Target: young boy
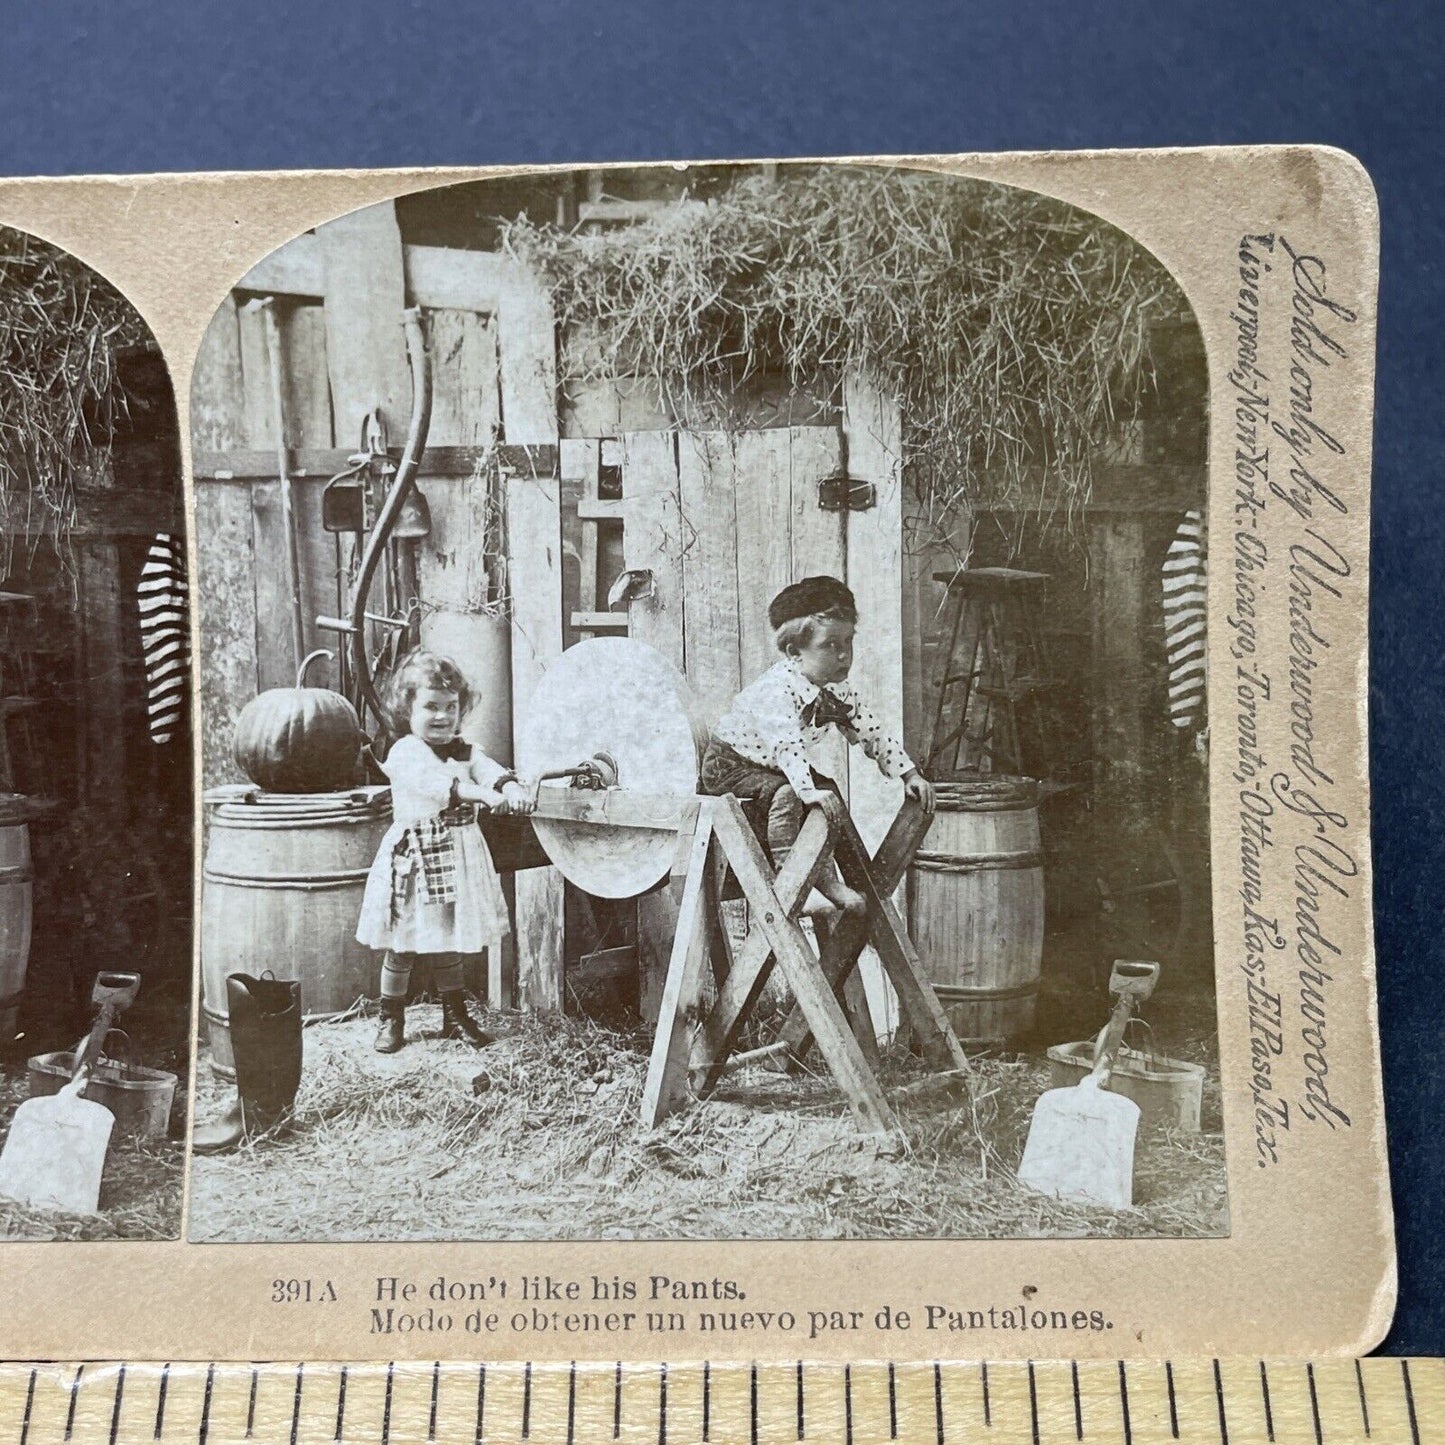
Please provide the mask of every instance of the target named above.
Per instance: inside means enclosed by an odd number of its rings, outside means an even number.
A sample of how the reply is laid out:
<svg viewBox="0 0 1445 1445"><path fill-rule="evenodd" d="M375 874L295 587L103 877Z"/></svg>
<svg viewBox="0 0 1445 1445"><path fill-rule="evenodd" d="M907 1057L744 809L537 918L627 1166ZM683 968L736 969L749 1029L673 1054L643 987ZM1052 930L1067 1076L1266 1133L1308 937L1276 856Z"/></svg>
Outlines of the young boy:
<svg viewBox="0 0 1445 1445"><path fill-rule="evenodd" d="M714 729L702 762L702 792L757 801L767 809L766 842L774 863L780 868L796 840L808 807L822 801L828 781L811 767L808 752L835 726L849 742L859 744L886 777L902 779L905 791L931 813L934 806L933 788L848 681L858 614L854 596L844 583L830 576L814 576L784 588L769 604L768 619L781 660L736 696L730 708ZM860 912L866 901L830 867L804 906L807 913L835 909Z"/></svg>

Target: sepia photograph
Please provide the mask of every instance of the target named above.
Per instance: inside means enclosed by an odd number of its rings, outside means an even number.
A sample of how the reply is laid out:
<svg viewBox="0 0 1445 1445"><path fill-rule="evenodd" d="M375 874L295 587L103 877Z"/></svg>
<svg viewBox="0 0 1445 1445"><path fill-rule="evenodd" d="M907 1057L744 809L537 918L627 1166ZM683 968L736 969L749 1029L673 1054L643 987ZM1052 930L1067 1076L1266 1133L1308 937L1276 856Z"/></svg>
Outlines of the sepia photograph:
<svg viewBox="0 0 1445 1445"><path fill-rule="evenodd" d="M567 1240L1193 1238L1229 1235L1211 904L1207 688L1208 375L1199 321L1178 282L1147 248L1096 214L1032 190L910 166L783 163L536 171L419 190L339 216L291 239L238 280L207 328L190 383L201 802L198 1055L188 1214L192 1242ZM84 684L68 698L78 778L26 774L25 712L5 716L15 794L62 792L57 837L131 864L190 835L185 708L165 744L146 737L147 675L138 633L125 678L136 735L92 737ZM7 625L25 627L37 556L61 582L111 568L64 617L77 635L119 638L161 528L73 540L74 502L42 533L9 530L27 502L6 502ZM135 407L67 442L121 487ZM138 1020L171 984L145 971L131 1013L136 1065L180 1067ZM134 878L134 917L85 917L90 927L160 927L161 884ZM65 981L69 1020L89 999L97 948L84 945ZM90 374L75 384L78 415L111 394ZM25 983L24 949L11 946L0 993ZM177 867L163 911L189 906Z"/></svg>
<svg viewBox="0 0 1445 1445"><path fill-rule="evenodd" d="M34 235L0 225L0 1241L180 1238L191 1049L192 786L191 671L180 437L170 374L146 322L125 296L89 265Z"/></svg>

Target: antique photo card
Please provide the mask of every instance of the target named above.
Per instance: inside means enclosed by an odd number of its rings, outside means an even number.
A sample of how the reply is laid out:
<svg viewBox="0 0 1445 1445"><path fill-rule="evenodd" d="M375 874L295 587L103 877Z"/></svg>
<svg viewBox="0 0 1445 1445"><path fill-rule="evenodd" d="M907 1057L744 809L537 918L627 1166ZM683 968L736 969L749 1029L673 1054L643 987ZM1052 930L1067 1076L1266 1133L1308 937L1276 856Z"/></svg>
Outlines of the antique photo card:
<svg viewBox="0 0 1445 1445"><path fill-rule="evenodd" d="M224 1298L189 1343L158 1329L151 1354L537 1358L910 1357L1367 1348L1388 1325L1394 1275L1374 1020L1363 697L1376 224L1369 179L1341 152L1285 149L36 182L0 187L0 218L100 265L152 326L177 389L194 586L195 1068L183 1243L114 1249L113 1281L150 1281L172 1308ZM26 1305L65 1276L65 1254L5 1240L19 1338L61 1354L81 1321Z"/></svg>

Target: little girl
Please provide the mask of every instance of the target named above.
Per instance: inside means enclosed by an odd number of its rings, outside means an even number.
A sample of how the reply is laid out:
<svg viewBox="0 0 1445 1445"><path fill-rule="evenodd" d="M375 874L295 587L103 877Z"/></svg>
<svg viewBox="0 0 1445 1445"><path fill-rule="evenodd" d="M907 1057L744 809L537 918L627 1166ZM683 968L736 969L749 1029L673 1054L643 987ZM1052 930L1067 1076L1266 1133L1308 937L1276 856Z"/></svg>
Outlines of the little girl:
<svg viewBox="0 0 1445 1445"><path fill-rule="evenodd" d="M785 588L769 604L768 619L781 660L736 696L730 709L713 730L701 769L702 792L755 800L767 811L765 840L776 867L781 867L797 838L808 806L821 801L830 781L811 767L809 754L833 727L872 758L886 777L902 779L905 791L931 813L934 806L934 790L849 681L858 611L851 589L834 577L816 575ZM804 905L805 911L862 910L865 900L830 867Z"/></svg>
<svg viewBox="0 0 1445 1445"><path fill-rule="evenodd" d="M443 1006L443 1037L462 1037L479 1047L492 1041L469 1014L463 990L462 956L496 946L511 931L506 904L487 843L478 825L478 807L507 813L530 813L536 805L516 775L458 738L459 726L474 697L455 663L420 649L402 660L386 686L384 702L388 727L398 738L381 766L391 784L394 821L382 841L367 879L356 937L363 944L386 953L381 972L381 1024L374 1048L388 1054L403 1047L405 1002L412 968L419 958L429 966Z"/></svg>

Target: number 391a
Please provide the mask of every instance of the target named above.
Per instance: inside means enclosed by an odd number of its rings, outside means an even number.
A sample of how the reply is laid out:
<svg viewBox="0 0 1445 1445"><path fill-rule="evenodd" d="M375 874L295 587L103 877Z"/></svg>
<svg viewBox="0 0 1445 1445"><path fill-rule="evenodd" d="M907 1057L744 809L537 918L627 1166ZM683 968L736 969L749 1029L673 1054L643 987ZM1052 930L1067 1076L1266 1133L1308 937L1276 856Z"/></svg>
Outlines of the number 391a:
<svg viewBox="0 0 1445 1445"><path fill-rule="evenodd" d="M331 1280L318 1280L294 1278L272 1280L271 1303L276 1304L290 1304L320 1302L333 1302L339 1297Z"/></svg>

